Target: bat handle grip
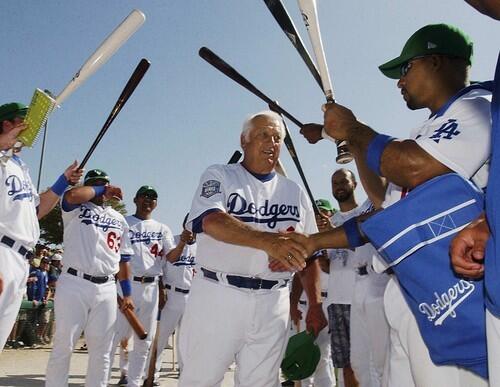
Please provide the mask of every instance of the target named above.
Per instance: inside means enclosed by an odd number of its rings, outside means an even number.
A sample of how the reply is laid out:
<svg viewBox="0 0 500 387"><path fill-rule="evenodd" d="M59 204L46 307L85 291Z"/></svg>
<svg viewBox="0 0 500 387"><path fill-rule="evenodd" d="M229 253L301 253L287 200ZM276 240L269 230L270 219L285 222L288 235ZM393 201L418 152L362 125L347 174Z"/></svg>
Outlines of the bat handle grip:
<svg viewBox="0 0 500 387"><path fill-rule="evenodd" d="M337 149L337 153L336 162L339 164L346 164L352 161L353 160L353 156L349 150L348 147L347 141L343 140L338 140L336 141ZM327 104L335 103L335 101L332 94L329 95L328 94L326 98L327 100Z"/></svg>
<svg viewBox="0 0 500 387"><path fill-rule="evenodd" d="M349 150L347 144L348 143L344 140L340 140L342 141L337 140L336 142L337 146L337 153L336 162L339 164L346 164L352 161L353 160L353 156Z"/></svg>

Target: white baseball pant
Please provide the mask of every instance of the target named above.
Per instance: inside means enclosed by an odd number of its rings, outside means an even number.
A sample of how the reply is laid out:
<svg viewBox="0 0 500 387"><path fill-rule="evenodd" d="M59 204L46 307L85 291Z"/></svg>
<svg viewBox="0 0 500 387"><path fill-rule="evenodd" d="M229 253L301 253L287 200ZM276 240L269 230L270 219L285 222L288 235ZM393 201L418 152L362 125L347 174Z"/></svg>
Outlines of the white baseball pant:
<svg viewBox="0 0 500 387"><path fill-rule="evenodd" d="M18 315L24 294L26 291L26 283L28 276L29 266L24 257L10 248L0 244L0 274L3 280L3 290L0 296L0 352L2 351L9 336Z"/></svg>
<svg viewBox="0 0 500 387"><path fill-rule="evenodd" d="M454 366L438 366L433 363L418 328L416 320L406 302L395 278L391 278L387 286L384 297L384 302L387 320L390 326L390 344L388 384L389 387L413 386L418 387L484 387L488 386L487 381L467 370Z"/></svg>
<svg viewBox="0 0 500 387"><path fill-rule="evenodd" d="M157 358L155 368L155 380L159 377L162 361L162 355L170 337L180 322L185 309L188 298L188 294L178 292L173 289L167 289L167 301L161 313L160 323L159 325ZM180 356L178 356L179 369L183 368L182 360Z"/></svg>
<svg viewBox="0 0 500 387"><path fill-rule="evenodd" d="M356 274L356 279L351 307L350 330L350 341L351 349L350 356L352 368L360 387L381 387L389 348L389 326L385 315L383 296L388 279L386 275L369 272L365 275Z"/></svg>
<svg viewBox="0 0 500 387"><path fill-rule="evenodd" d="M331 342L330 335L328 331L328 327L326 327L320 331L315 341L320 349L321 356L315 371L311 377L301 381L301 387L336 387L336 381L333 369L333 364L331 358ZM308 309L307 304L299 304L299 309L302 313L300 332L306 330L305 319ZM327 317L328 316L327 305L323 302L323 311Z"/></svg>
<svg viewBox="0 0 500 387"><path fill-rule="evenodd" d="M158 311L158 282L146 283L142 283L132 280L132 298L135 307L134 311L148 334L144 340L140 340L137 335L133 335L133 330L123 314L119 310L115 327L115 331L110 358L112 360L119 342L133 336L133 349L129 350L128 355L128 366L122 364L121 369L128 377L128 385L132 387L137 387L142 386L142 380L145 374L146 362L148 355L156 330L156 318Z"/></svg>
<svg viewBox="0 0 500 387"><path fill-rule="evenodd" d="M116 286L114 280L103 284L95 284L82 278L64 273L59 278L57 285L57 290L54 303L56 326L53 348L48 362L45 387L68 387L68 375L72 352L83 330L85 331L85 337L88 349L88 362L85 386L92 387L106 387L108 372L110 365L110 359L109 355L113 339L117 308Z"/></svg>
<svg viewBox="0 0 500 387"><path fill-rule="evenodd" d="M254 290L240 289L195 276L180 329L179 346L184 365L180 377L178 387L212 387L220 385L229 366L235 361L236 365L235 376L235 387L253 387L257 386L280 387L279 371L286 344L289 321L289 291L287 286L277 290Z"/></svg>

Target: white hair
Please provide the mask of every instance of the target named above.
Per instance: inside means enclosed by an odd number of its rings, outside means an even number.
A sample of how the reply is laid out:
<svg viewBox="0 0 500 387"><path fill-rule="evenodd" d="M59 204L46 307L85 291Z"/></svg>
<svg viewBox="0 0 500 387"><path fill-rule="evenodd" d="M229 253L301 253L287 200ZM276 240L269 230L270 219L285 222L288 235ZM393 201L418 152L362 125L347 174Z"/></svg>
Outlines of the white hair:
<svg viewBox="0 0 500 387"><path fill-rule="evenodd" d="M245 120L242 127L241 137L246 141L248 141L250 132L255 126L252 122L254 119L261 116L266 117L271 120L277 120L279 123L279 128L280 132L281 142L284 140L286 133L283 121L281 116L277 113L273 111L269 110L265 110L260 112L259 112L249 116Z"/></svg>

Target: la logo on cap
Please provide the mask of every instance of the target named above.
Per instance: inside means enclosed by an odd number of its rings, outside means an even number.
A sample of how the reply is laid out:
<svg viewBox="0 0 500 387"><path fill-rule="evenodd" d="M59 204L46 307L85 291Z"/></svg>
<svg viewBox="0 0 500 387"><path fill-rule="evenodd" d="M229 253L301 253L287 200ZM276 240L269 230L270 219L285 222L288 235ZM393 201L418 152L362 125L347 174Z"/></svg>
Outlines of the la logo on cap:
<svg viewBox="0 0 500 387"><path fill-rule="evenodd" d="M431 42L427 42L427 49L432 49L437 47L437 45L436 44Z"/></svg>

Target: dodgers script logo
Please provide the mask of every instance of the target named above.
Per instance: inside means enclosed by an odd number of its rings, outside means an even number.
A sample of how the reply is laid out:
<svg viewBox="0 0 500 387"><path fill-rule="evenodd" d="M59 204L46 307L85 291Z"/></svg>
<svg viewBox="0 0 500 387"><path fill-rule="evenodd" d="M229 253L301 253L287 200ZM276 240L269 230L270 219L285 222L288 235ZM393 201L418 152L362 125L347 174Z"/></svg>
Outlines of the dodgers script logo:
<svg viewBox="0 0 500 387"><path fill-rule="evenodd" d="M122 225L120 220L111 217L104 213L100 215L96 213L91 209L81 205L80 210L80 214L78 218L81 219L81 223L88 225L93 225L102 229L105 233L110 229L116 229L122 231Z"/></svg>
<svg viewBox="0 0 500 387"><path fill-rule="evenodd" d="M191 266L195 265L195 256L182 254L177 261L172 264L175 266Z"/></svg>
<svg viewBox="0 0 500 387"><path fill-rule="evenodd" d="M455 310L468 296L472 294L475 289L475 286L473 282L462 279L461 280L448 289L447 291L439 295L437 292L434 292L435 300L432 304L424 303L420 303L419 308L420 312L426 315L428 320L432 322L434 321L434 325L437 326L442 325L445 319L450 316L450 317L455 318L457 314Z"/></svg>
<svg viewBox="0 0 500 387"><path fill-rule="evenodd" d="M32 201L33 195L31 184L26 180L22 180L18 176L14 175L10 175L5 179L5 184L9 189L7 193L10 197L11 196L13 201L27 199Z"/></svg>
<svg viewBox="0 0 500 387"><path fill-rule="evenodd" d="M292 221L296 222L300 222L300 215L298 207L296 206L285 204L270 204L269 200L265 200L263 205L259 206L252 202L248 203L245 198L237 193L232 193L228 198L227 205L228 209L228 213L236 216L242 221L246 222L265 223L271 229L275 228L278 222ZM247 214L251 216L244 216Z"/></svg>
<svg viewBox="0 0 500 387"><path fill-rule="evenodd" d="M153 241L159 241L163 238L163 233L161 231L157 232L153 231L136 231L130 230L129 232L129 236L132 244L144 242L147 246L148 245Z"/></svg>

